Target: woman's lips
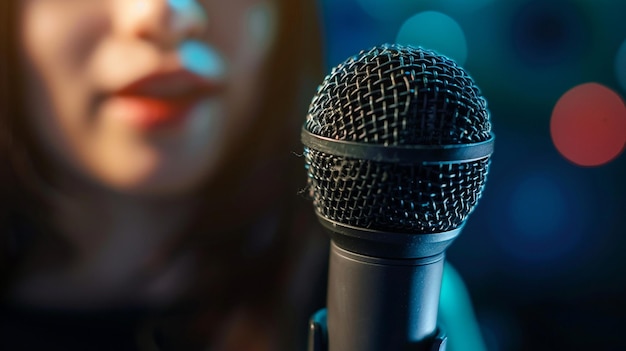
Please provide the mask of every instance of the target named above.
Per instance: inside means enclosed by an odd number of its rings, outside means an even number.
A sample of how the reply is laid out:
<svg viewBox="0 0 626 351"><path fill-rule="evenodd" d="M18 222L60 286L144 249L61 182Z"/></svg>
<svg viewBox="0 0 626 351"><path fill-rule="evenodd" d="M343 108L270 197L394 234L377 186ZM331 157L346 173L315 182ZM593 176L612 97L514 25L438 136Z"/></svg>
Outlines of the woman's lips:
<svg viewBox="0 0 626 351"><path fill-rule="evenodd" d="M120 95L112 97L109 101L112 115L122 118L134 126L144 130L174 125L183 120L189 113L191 109L203 96L198 96L182 97L175 99L167 99L145 96L138 96Z"/></svg>
<svg viewBox="0 0 626 351"><path fill-rule="evenodd" d="M115 118L121 118L140 130L147 130L175 125L185 119L190 113L191 109L201 101L216 93L218 86L214 83L187 71L172 72L152 74L127 85L111 94L107 99L108 114Z"/></svg>

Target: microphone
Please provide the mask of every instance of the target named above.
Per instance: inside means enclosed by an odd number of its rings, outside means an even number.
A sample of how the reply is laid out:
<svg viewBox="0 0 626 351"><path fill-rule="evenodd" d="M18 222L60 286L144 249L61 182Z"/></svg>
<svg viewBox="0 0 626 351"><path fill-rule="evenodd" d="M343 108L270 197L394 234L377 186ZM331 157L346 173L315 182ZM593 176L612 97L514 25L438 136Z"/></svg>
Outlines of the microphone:
<svg viewBox="0 0 626 351"><path fill-rule="evenodd" d="M310 347L335 351L431 350L436 337L441 334L436 325L445 250L459 234L468 216L476 206L486 181L494 141L486 101L468 73L453 61L432 51L416 47L387 44L363 51L335 67L323 81L312 100L302 131L307 175L307 189L319 221L330 231L331 241L327 298L327 329L321 342L319 333L309 339ZM436 342L445 345L445 337Z"/></svg>

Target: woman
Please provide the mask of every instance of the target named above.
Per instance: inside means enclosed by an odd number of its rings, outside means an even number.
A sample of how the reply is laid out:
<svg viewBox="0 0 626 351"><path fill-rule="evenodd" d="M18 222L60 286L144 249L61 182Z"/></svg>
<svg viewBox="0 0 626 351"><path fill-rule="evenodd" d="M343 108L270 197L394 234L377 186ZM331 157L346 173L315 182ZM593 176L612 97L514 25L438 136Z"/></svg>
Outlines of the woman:
<svg viewBox="0 0 626 351"><path fill-rule="evenodd" d="M298 138L305 104L321 78L319 34L314 7L310 2L283 0L201 0L18 0L1 2L0 65L0 180L3 306L0 328L0 349L89 349L264 350L287 349L285 315L293 315L284 299L304 238L289 235L304 219L298 213L297 184L304 184L301 161L291 153L300 149Z"/></svg>

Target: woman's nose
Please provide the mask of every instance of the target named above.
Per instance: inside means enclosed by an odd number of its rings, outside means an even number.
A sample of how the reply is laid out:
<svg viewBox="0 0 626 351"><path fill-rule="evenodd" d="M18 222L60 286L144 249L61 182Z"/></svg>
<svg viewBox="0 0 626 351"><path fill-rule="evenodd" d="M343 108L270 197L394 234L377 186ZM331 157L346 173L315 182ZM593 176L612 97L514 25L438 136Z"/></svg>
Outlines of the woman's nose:
<svg viewBox="0 0 626 351"><path fill-rule="evenodd" d="M127 35L151 42L161 47L169 49L175 47L184 40L200 36L207 30L208 19L204 9L194 0L116 0L115 14L118 29Z"/></svg>

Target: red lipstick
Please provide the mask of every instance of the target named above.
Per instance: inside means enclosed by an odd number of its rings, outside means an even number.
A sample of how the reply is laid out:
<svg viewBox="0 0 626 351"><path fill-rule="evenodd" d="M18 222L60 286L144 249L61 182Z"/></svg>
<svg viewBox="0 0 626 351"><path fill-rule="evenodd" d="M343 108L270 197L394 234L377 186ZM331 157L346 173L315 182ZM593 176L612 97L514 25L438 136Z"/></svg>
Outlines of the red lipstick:
<svg viewBox="0 0 626 351"><path fill-rule="evenodd" d="M192 108L202 100L215 93L217 89L216 84L199 76L184 70L169 72L162 72L149 75L135 81L114 92L110 102L115 113L128 121L136 127L145 130L175 125L189 115Z"/></svg>

